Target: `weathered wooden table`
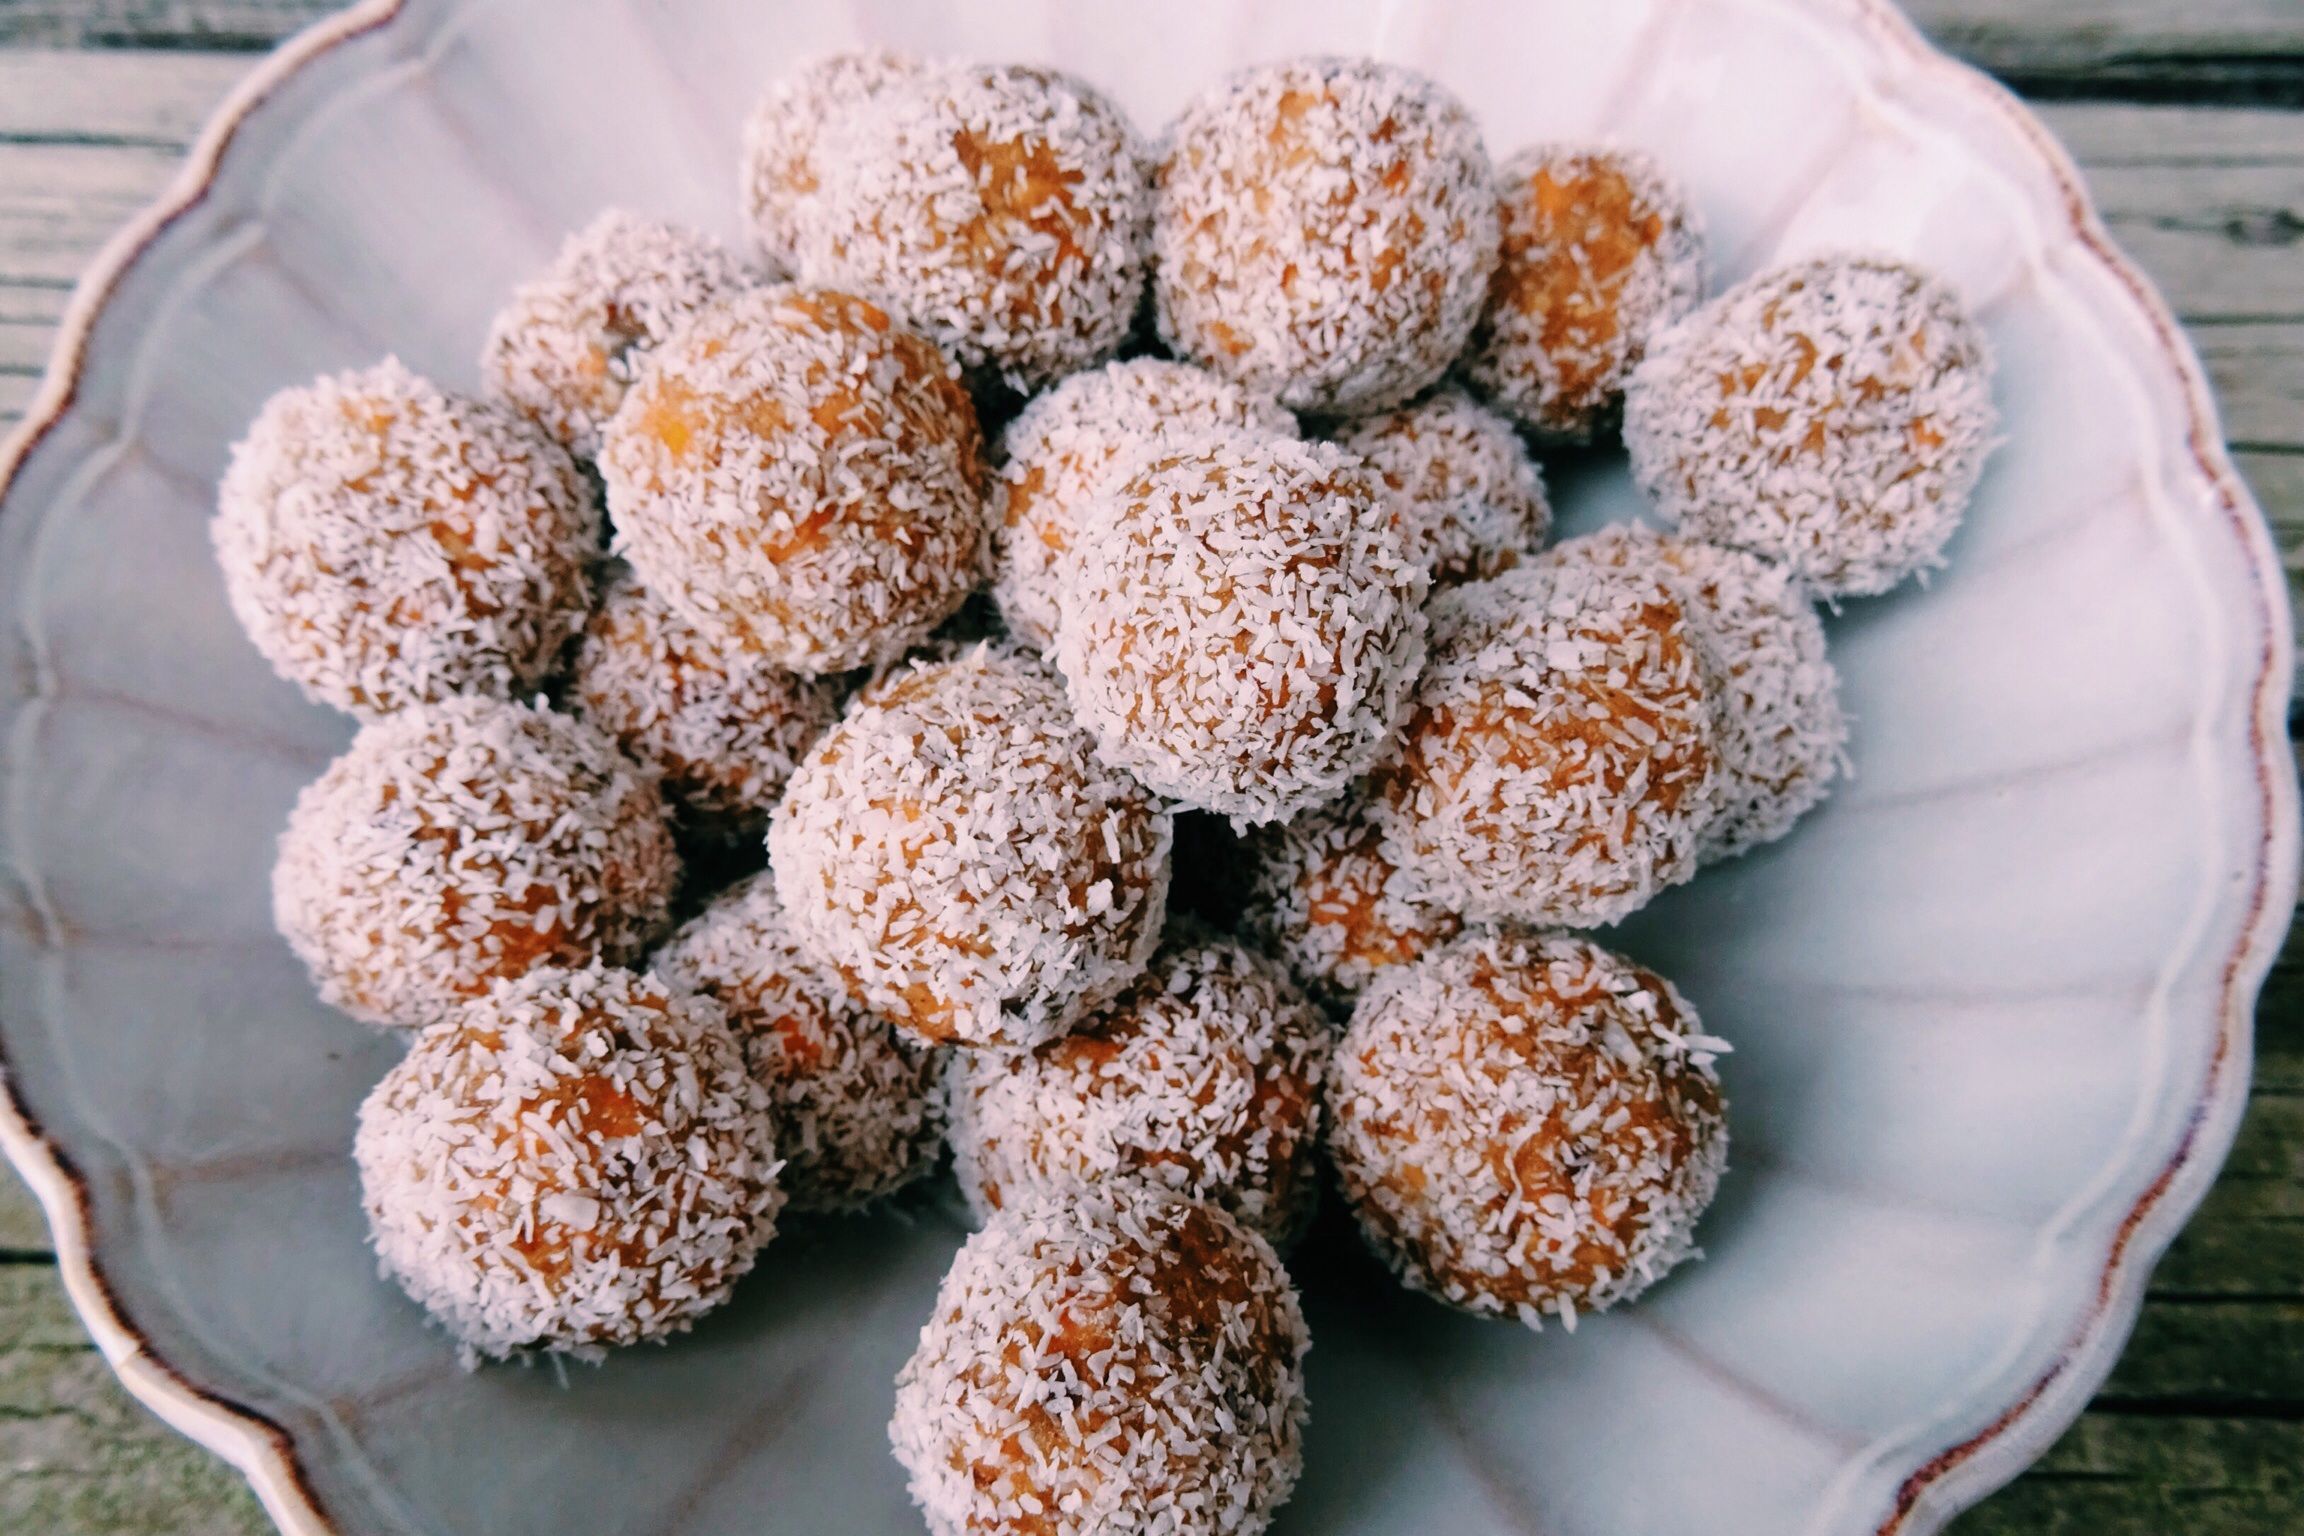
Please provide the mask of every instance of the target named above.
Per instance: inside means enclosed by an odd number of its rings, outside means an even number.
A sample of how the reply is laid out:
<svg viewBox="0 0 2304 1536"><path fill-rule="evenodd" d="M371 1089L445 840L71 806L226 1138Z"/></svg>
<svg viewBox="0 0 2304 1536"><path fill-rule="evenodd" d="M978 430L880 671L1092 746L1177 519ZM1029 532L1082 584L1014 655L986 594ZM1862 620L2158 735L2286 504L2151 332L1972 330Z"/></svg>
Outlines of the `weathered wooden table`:
<svg viewBox="0 0 2304 1536"><path fill-rule="evenodd" d="M1943 42L2029 94L2086 168L2112 230L2164 287L2213 371L2234 453L2275 525L2294 585L2304 586L2304 0L1915 0L1914 10ZM1957 1524L1961 1535L2294 1536L2304 1532L2304 944L2293 938L2262 1001L2253 1103L2222 1181L2159 1270L2133 1341L2102 1396L2039 1467ZM263 48L330 6L327 0L0 0L0 433L13 424L33 391L74 279L105 236L162 188L199 123ZM65 1303L40 1214L11 1174L0 1166L0 1531L35 1536L256 1533L269 1527L236 1475L144 1414L114 1383Z"/></svg>

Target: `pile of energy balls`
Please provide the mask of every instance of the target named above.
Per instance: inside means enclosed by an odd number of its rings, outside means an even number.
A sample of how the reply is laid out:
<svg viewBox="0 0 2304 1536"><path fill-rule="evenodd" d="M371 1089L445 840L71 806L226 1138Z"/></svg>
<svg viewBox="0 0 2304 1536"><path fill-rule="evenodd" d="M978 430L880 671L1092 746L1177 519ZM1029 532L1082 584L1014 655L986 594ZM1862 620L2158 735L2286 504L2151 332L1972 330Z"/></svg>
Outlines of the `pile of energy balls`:
<svg viewBox="0 0 2304 1536"><path fill-rule="evenodd" d="M859 1209L951 1164L976 1220L896 1385L891 1438L932 1531L1027 1536L1261 1531L1299 1475L1306 1328L1285 1262L1329 1171L1372 1251L1414 1290L1535 1327L1628 1302L1685 1258L1726 1159L1718 1040L1670 983L1588 937L1704 867L1782 836L1843 772L1845 728L1815 603L1883 591L1940 561L1995 435L1986 342L1954 292L1895 258L1830 253L1760 272L1708 301L1702 223L1665 168L1631 148L1542 143L1495 163L1464 106L1409 69L1343 57L1261 64L1215 83L1150 139L1094 86L1050 70L855 53L811 61L769 91L743 150L749 250L631 212L607 212L507 303L485 341L477 398L385 362L276 395L233 454L213 532L235 613L278 672L362 721L352 746L300 797L278 850L276 919L328 1003L411 1041L360 1111L355 1152L381 1266L477 1359L663 1340L726 1299L789 1213ZM1534 451L1620 434L1655 520L1556 543Z"/></svg>

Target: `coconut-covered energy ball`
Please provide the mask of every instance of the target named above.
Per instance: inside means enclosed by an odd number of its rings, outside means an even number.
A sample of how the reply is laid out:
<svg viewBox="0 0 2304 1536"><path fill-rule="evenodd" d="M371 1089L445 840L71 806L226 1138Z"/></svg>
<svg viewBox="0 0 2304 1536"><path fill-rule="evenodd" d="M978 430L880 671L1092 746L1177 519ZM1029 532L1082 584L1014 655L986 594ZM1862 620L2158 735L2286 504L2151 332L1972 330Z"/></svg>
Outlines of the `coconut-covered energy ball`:
<svg viewBox="0 0 2304 1536"><path fill-rule="evenodd" d="M1359 994L1378 976L1455 937L1463 925L1453 913L1415 899L1413 887L1383 850L1382 839L1359 793L1333 805L1308 812L1283 825L1261 830L1256 838L1251 893L1241 926L1286 963L1315 999L1337 1016L1347 1015Z"/></svg>
<svg viewBox="0 0 2304 1536"><path fill-rule="evenodd" d="M1056 655L1082 723L1095 734L1105 759L1162 795L1245 822L1282 820L1332 798L1372 764L1400 721L1424 655L1426 571L1407 549L1381 480L1355 457L1326 443L1244 440L1236 435L1184 444L1154 443L1123 458L1101 483L1064 564Z"/></svg>
<svg viewBox="0 0 2304 1536"><path fill-rule="evenodd" d="M1631 383L1624 429L1635 476L1662 515L1690 537L1752 551L1784 564L1826 598L1879 593L1936 564L1963 515L1995 436L1990 353L1982 330L1949 286L1897 260L1866 255L1823 255L1750 278L1656 338Z"/></svg>
<svg viewBox="0 0 2304 1536"><path fill-rule="evenodd" d="M1259 1536L1300 1473L1305 1401L1301 1362L1309 1343L1295 1291L1269 1245L1214 1207L1131 1190L1091 1190L1063 1200L1035 1201L998 1213L955 1257L915 1352L898 1376L890 1440L934 1536Z"/></svg>
<svg viewBox="0 0 2304 1536"><path fill-rule="evenodd" d="M894 658L957 609L979 578L987 545L980 488L982 446L972 405L944 354L870 304L844 294L785 285L745 293L707 311L653 352L605 433L601 461L619 549L648 588L712 640L790 670L817 675Z"/></svg>
<svg viewBox="0 0 2304 1536"><path fill-rule="evenodd" d="M815 202L823 184L818 145L824 136L867 109L873 97L891 82L913 78L930 67L917 59L883 49L830 53L811 58L770 87L745 124L741 160L742 201L756 241L769 258L785 271L797 271L804 234L816 222Z"/></svg>
<svg viewBox="0 0 2304 1536"><path fill-rule="evenodd" d="M1295 438L1299 430L1293 417L1275 403L1215 374L1188 364L1146 358L1111 364L1070 378L1030 402L1004 431L1002 461L991 495L996 599L1011 634L1023 644L1045 651L1056 633L1059 564L1099 480L1124 452L1148 441L1234 431L1261 438Z"/></svg>
<svg viewBox="0 0 2304 1536"><path fill-rule="evenodd" d="M1524 936L1477 930L1381 978L1363 998L1335 1055L1329 1088L1331 1156L1367 1244L1412 1288L1471 1312L1513 1316L1533 1328L1551 1314L1573 1328L1577 1316L1633 1299L1694 1251L1691 1232L1713 1196L1726 1161L1727 1131L1714 1057L1726 1044L1705 1034L1688 1002L1665 980L1582 938Z"/></svg>
<svg viewBox="0 0 2304 1536"><path fill-rule="evenodd" d="M1692 311L1703 297L1706 244L1701 220L1683 189L1649 155L1630 149L1548 143L1520 151L1500 166L1501 251L1483 318L1462 364L1462 373L1485 397L1547 441L1582 443L1617 420L1628 378L1657 332Z"/></svg>
<svg viewBox="0 0 2304 1536"><path fill-rule="evenodd" d="M802 950L838 976L860 1002L926 1041L1022 1048L1055 1036L1134 979L1158 941L1165 908L1172 834L1171 819L1135 782L1099 761L1087 734L1075 723L1053 670L1029 655L980 646L949 662L929 663L880 681L811 749L771 820L768 843L778 896Z"/></svg>
<svg viewBox="0 0 2304 1536"><path fill-rule="evenodd" d="M722 1302L771 1237L782 1200L767 1108L715 1003L668 988L654 976L598 966L542 969L500 982L449 1019L426 1030L362 1103L354 1148L371 1235L383 1269L460 1341L468 1360L544 1349L595 1359L609 1346L667 1339Z"/></svg>
<svg viewBox="0 0 2304 1536"><path fill-rule="evenodd" d="M717 241L700 232L623 210L611 210L568 239L547 272L520 288L492 324L480 362L489 393L523 413L583 460L597 457L602 424L616 411L648 352L707 306L746 287L753 280L741 261Z"/></svg>
<svg viewBox="0 0 2304 1536"><path fill-rule="evenodd" d="M545 966L636 960L665 924L679 869L663 803L655 786L592 727L546 708L474 697L418 706L365 727L341 756L301 793L282 837L272 885L276 924L328 1003L374 1025L417 1026L448 1016L498 980Z"/></svg>
<svg viewBox="0 0 2304 1536"><path fill-rule="evenodd" d="M511 697L539 682L584 616L601 527L596 499L576 463L538 429L505 407L450 394L390 360L275 394L233 451L210 530L233 612L267 662L311 698L368 719L463 692Z"/></svg>
<svg viewBox="0 0 2304 1536"><path fill-rule="evenodd" d="M799 230L798 270L806 280L866 295L953 352L965 366L1029 390L1111 356L1128 334L1143 286L1150 203L1145 150L1123 112L1099 91L1068 75L1025 65L954 65L891 77L817 132L813 152L820 186Z"/></svg>
<svg viewBox="0 0 2304 1536"><path fill-rule="evenodd" d="M1843 766L1847 728L1820 618L1804 585L1786 569L1755 555L1631 526L1617 526L1559 546L1563 560L1587 559L1659 575L1673 588L1707 659L1719 702L1720 806L1703 840L1702 857L1708 862L1739 854L1784 836L1803 814L1822 802Z"/></svg>
<svg viewBox="0 0 2304 1536"><path fill-rule="evenodd" d="M1430 79L1398 66L1364 59L1310 58L1248 67L1199 95L1170 127L1156 177L1153 235L1158 334L1174 352L1307 412L1346 415L1388 409L1434 383L1462 350L1480 314L1497 256L1497 202L1493 172L1476 123L1463 106Z"/></svg>
<svg viewBox="0 0 2304 1536"><path fill-rule="evenodd" d="M1321 1086L1331 1041L1329 1028L1277 968L1230 940L1187 926L1173 933L1139 981L1065 1035L1027 1052L974 1052L956 1056L950 1070L955 1169L970 1205L981 1219L1038 1193L1065 1197L1130 1181L1216 1204L1279 1246L1292 1242L1313 1210Z"/></svg>
<svg viewBox="0 0 2304 1536"><path fill-rule="evenodd" d="M1552 519L1539 470L1511 422L1481 404L1461 389L1450 385L1412 405L1347 424L1334 440L1382 474L1414 549L1431 565L1435 587L1499 575L1542 546Z"/></svg>
<svg viewBox="0 0 2304 1536"><path fill-rule="evenodd" d="M839 714L840 696L836 682L793 674L766 662L754 653L714 644L625 572L611 580L576 649L567 696L579 715L613 736L628 754L657 773L668 797L709 824L757 833L802 755Z"/></svg>
<svg viewBox="0 0 2304 1536"><path fill-rule="evenodd" d="M1717 707L1698 636L1673 592L1657 574L1607 568L1552 553L1491 581L1452 589L1433 604L1434 645L1398 747L1382 772L1370 812L1417 897L1468 917L1507 919L1545 926L1590 927L1615 922L1690 875L1721 799Z"/></svg>
<svg viewBox="0 0 2304 1536"><path fill-rule="evenodd" d="M783 1167L780 1181L794 1211L854 1210L913 1181L933 1168L941 1151L944 1117L939 1054L900 1036L891 1024L856 1005L837 984L818 975L798 948L775 896L772 877L762 872L721 894L655 957L655 968L672 985L703 993L722 1005L755 1078L767 1092Z"/></svg>

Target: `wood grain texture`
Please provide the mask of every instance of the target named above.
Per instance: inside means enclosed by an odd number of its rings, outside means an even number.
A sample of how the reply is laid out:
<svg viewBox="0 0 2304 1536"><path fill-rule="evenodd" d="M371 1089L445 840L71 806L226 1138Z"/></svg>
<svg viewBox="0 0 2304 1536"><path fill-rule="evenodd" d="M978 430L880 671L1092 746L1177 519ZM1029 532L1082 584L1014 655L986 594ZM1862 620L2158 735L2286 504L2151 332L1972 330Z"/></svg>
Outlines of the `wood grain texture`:
<svg viewBox="0 0 2304 1536"><path fill-rule="evenodd" d="M2056 96L2193 104L2164 107L2059 100L2042 111L2086 168L2109 223L2178 308L2215 381L2238 460L2273 521L2295 588L2304 593L2304 113L2203 106L2205 99L2304 104L2304 5L2294 0L1925 0L1913 9L1949 45L2032 90ZM1953 1526L1957 1536L2280 1536L2304 1532L2304 943L2293 933L2260 1008L2254 1096L2225 1174L2159 1269L2135 1338L2100 1401L2031 1473ZM43 366L72 281L111 229L165 185L196 126L251 62L244 54L200 50L259 48L330 7L312 0L0 0L0 431L19 415ZM237 1478L129 1403L68 1313L31 1197L0 1167L0 1531L237 1536L267 1528ZM31 42L101 49L77 54L8 50Z"/></svg>

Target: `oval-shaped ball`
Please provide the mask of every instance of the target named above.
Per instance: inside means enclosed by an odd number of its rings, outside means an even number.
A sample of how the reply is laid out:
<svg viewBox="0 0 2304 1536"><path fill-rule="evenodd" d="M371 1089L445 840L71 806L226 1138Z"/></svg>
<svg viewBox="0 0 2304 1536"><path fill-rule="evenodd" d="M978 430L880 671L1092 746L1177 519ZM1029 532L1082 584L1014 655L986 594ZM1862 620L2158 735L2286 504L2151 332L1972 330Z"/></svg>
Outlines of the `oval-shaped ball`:
<svg viewBox="0 0 2304 1536"><path fill-rule="evenodd" d="M502 406L446 392L390 360L275 394L233 450L210 531L234 615L268 662L309 697L367 720L464 692L511 698L539 684L589 605L588 571L598 552L600 511L575 461L533 425Z"/></svg>
<svg viewBox="0 0 2304 1536"><path fill-rule="evenodd" d="M546 1350L596 1359L606 1346L665 1340L723 1301L771 1237L782 1201L765 1098L750 1078L716 1003L668 989L654 976L595 967L547 968L501 982L449 1019L426 1030L362 1103L354 1148L370 1230L383 1269L460 1341L468 1359Z"/></svg>
<svg viewBox="0 0 2304 1536"><path fill-rule="evenodd" d="M771 820L768 843L778 894L794 935L813 960L838 976L860 1002L928 1042L1027 1048L1060 1033L1135 977L1159 939L1170 873L1171 818L1138 784L1100 761L1072 715L1054 672L1031 656L979 645L954 660L917 666L876 683L810 751Z"/></svg>

